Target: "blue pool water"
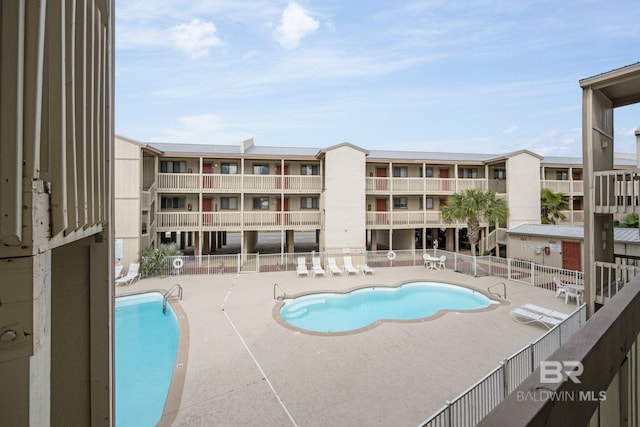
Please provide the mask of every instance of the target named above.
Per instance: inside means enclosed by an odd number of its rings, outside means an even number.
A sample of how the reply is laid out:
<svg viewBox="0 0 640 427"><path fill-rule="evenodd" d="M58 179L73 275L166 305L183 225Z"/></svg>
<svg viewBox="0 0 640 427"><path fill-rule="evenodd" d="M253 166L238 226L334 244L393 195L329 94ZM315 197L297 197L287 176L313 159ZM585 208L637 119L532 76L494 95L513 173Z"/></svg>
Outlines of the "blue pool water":
<svg viewBox="0 0 640 427"><path fill-rule="evenodd" d="M344 332L363 328L379 320L409 320L425 318L434 315L442 310L473 310L487 308L493 301L481 293L464 287L434 282L413 282L397 287L372 287L359 289L346 294L330 293L318 293L285 300L280 310L281 319L298 328L316 332Z"/></svg>
<svg viewBox="0 0 640 427"><path fill-rule="evenodd" d="M116 427L152 427L160 420L171 381L178 347L179 329L177 317L169 305L165 316L162 311L163 296L158 292L116 298L115 307L115 379Z"/></svg>

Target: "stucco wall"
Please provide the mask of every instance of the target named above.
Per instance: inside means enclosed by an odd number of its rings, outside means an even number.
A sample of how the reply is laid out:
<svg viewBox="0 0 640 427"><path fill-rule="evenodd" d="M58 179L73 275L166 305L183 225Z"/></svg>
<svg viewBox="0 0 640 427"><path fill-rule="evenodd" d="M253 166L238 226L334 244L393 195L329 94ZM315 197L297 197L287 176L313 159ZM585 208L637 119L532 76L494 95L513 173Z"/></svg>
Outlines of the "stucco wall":
<svg viewBox="0 0 640 427"><path fill-rule="evenodd" d="M114 144L114 169L114 225L115 239L123 239L123 255L122 264L126 267L132 262L137 262L139 258L140 244L141 223L142 159L142 151L139 145L116 137Z"/></svg>
<svg viewBox="0 0 640 427"><path fill-rule="evenodd" d="M508 228L524 223L540 224L540 179L539 181L540 162L539 158L528 153L520 153L508 158L506 166L509 215Z"/></svg>
<svg viewBox="0 0 640 427"><path fill-rule="evenodd" d="M324 227L325 234L324 245L320 250L333 250L347 248L365 250L366 213L365 198L366 183L365 164L365 152L355 147L348 145L340 145L335 147L328 149L325 155L325 190L322 198L325 216Z"/></svg>

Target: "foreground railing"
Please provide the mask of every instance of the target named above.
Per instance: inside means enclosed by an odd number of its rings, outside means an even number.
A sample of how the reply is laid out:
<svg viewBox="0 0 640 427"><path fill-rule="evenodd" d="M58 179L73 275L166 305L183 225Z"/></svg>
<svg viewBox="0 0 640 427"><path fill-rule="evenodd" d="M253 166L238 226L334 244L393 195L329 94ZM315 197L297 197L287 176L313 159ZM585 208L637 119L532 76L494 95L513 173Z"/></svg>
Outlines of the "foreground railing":
<svg viewBox="0 0 640 427"><path fill-rule="evenodd" d="M503 361L496 368L475 384L451 401L447 401L444 407L419 425L425 427L461 427L474 426L490 413L505 397L520 385L540 364L544 360L566 342L586 321L586 305L583 304L565 320L537 340Z"/></svg>
<svg viewBox="0 0 640 427"><path fill-rule="evenodd" d="M609 299L618 293L632 278L640 273L640 267L636 266L602 262L595 261L595 276L593 282L592 292L595 297L595 302L603 304Z"/></svg>

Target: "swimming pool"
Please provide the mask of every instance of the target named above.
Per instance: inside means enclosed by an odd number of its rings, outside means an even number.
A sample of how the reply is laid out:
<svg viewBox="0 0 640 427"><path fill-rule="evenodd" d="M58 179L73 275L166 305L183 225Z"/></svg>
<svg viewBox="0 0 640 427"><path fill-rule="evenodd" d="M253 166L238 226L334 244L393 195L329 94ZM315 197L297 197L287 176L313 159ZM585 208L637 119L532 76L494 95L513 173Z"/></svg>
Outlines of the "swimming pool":
<svg viewBox="0 0 640 427"><path fill-rule="evenodd" d="M406 321L423 319L434 315L443 310L452 310L461 311L485 309L500 302L491 299L482 293L466 287L436 282L411 282L395 287L385 287L379 286L362 288L346 293L317 293L283 300L279 313L282 320L293 327L312 332L327 333L345 332L361 329L384 320Z"/></svg>
<svg viewBox="0 0 640 427"><path fill-rule="evenodd" d="M163 295L157 292L115 298L115 407L117 427L135 427L155 426L162 416L173 373L178 348L179 332L178 319L171 306L167 306L167 315L163 314Z"/></svg>

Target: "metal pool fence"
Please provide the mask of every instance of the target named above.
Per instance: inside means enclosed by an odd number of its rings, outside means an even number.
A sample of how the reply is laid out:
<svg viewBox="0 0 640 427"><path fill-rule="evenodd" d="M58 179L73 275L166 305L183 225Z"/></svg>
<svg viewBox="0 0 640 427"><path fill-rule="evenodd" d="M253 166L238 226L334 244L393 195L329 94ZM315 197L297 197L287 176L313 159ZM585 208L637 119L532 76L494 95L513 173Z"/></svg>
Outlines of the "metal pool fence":
<svg viewBox="0 0 640 427"><path fill-rule="evenodd" d="M545 360L575 333L586 321L586 305L583 304L560 324L556 326L539 339L503 361L493 370L479 381L451 401L447 401L445 406L420 424L421 427L466 427L476 425L510 393L514 390Z"/></svg>

